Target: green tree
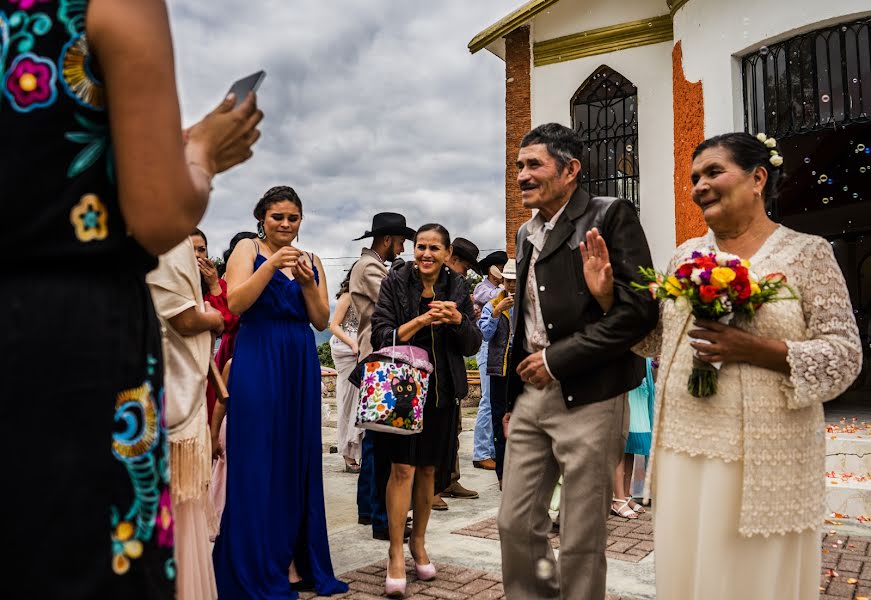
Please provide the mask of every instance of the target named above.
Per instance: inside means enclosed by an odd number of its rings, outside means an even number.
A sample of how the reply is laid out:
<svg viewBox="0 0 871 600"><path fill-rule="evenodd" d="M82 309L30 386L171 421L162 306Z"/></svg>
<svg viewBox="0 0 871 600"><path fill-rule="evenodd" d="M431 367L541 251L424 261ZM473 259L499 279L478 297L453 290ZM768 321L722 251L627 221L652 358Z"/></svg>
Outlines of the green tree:
<svg viewBox="0 0 871 600"><path fill-rule="evenodd" d="M325 367L327 367L335 369L335 365L331 354L330 345L328 341L324 342L317 347L320 364Z"/></svg>
<svg viewBox="0 0 871 600"><path fill-rule="evenodd" d="M475 287L482 281L482 277L476 273L470 270L466 278L466 283L470 296L474 291Z"/></svg>

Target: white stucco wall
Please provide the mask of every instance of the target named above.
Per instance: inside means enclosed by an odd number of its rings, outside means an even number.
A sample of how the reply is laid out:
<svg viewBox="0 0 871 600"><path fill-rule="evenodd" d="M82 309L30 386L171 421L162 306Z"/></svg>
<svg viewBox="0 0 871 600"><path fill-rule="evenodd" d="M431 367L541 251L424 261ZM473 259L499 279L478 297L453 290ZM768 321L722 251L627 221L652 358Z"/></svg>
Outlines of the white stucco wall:
<svg viewBox="0 0 871 600"><path fill-rule="evenodd" d="M707 137L744 128L742 88L739 57L764 45L792 37L799 33L871 14L871 2L867 0L720 0L690 0L674 15L674 39L682 41L684 70L688 81L703 81L705 117L705 132Z"/></svg>
<svg viewBox="0 0 871 600"><path fill-rule="evenodd" d="M671 54L672 42L659 43L535 68L532 75L532 118L533 126L547 122L557 122L571 127L570 101L577 89L599 66L606 64L633 82L638 88L638 156L639 160L641 221L646 233L655 264L661 268L665 268L675 246L673 174L673 111Z"/></svg>
<svg viewBox="0 0 871 600"><path fill-rule="evenodd" d="M534 40L538 42L607 26L668 14L669 10L665 0L583 0L562 0L535 18Z"/></svg>

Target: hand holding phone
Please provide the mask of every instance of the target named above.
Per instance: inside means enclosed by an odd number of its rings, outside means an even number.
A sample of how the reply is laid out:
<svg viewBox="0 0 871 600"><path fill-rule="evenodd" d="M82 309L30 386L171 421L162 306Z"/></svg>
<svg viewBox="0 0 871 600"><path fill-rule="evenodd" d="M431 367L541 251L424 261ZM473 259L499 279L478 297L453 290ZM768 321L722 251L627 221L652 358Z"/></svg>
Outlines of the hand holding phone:
<svg viewBox="0 0 871 600"><path fill-rule="evenodd" d="M217 107L185 132L185 152L188 163L204 171L210 176L223 172L247 160L252 156L252 147L260 137L258 126L263 117L262 111L257 108L256 98L248 95L257 89L265 76L265 72L261 71L235 82L228 93ZM232 103L228 98L231 92L235 96Z"/></svg>
<svg viewBox="0 0 871 600"><path fill-rule="evenodd" d="M238 107L245 99L249 93L256 93L260 86L266 75L265 71L261 70L240 79L233 83L226 95L235 94L235 107Z"/></svg>

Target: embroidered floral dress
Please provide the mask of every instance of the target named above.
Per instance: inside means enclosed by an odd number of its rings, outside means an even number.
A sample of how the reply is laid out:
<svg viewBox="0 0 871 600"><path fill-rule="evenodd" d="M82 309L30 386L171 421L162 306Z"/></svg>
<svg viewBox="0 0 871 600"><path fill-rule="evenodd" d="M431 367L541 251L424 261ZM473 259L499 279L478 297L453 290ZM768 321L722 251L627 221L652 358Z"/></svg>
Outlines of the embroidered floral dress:
<svg viewBox="0 0 871 600"><path fill-rule="evenodd" d="M6 259L0 289L4 309L0 313L0 407L0 447L7 484L0 498L0 513L7 516L2 539L11 552L3 570L29 585L34 598L170 598L174 596L173 528L168 486L159 329L143 275L157 263L129 236L118 205L104 90L92 61L85 30L88 0L0 0L0 231L0 247Z"/></svg>

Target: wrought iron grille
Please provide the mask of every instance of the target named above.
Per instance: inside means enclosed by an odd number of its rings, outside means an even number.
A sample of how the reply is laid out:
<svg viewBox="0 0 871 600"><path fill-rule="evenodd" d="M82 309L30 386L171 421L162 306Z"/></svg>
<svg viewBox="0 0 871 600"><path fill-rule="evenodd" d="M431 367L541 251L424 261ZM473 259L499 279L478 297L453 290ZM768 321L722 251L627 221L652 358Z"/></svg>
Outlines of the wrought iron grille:
<svg viewBox="0 0 871 600"><path fill-rule="evenodd" d="M638 211L640 204L640 189L638 147L637 87L623 76L606 65L601 65L577 90L571 101L572 127L579 133L585 144L585 155L582 166L581 186L592 195L623 197L632 201Z"/></svg>
<svg viewBox="0 0 871 600"><path fill-rule="evenodd" d="M871 17L859 20L809 32L760 49L742 58L742 66L746 130L752 133L764 132L779 139L794 134L871 120Z"/></svg>

